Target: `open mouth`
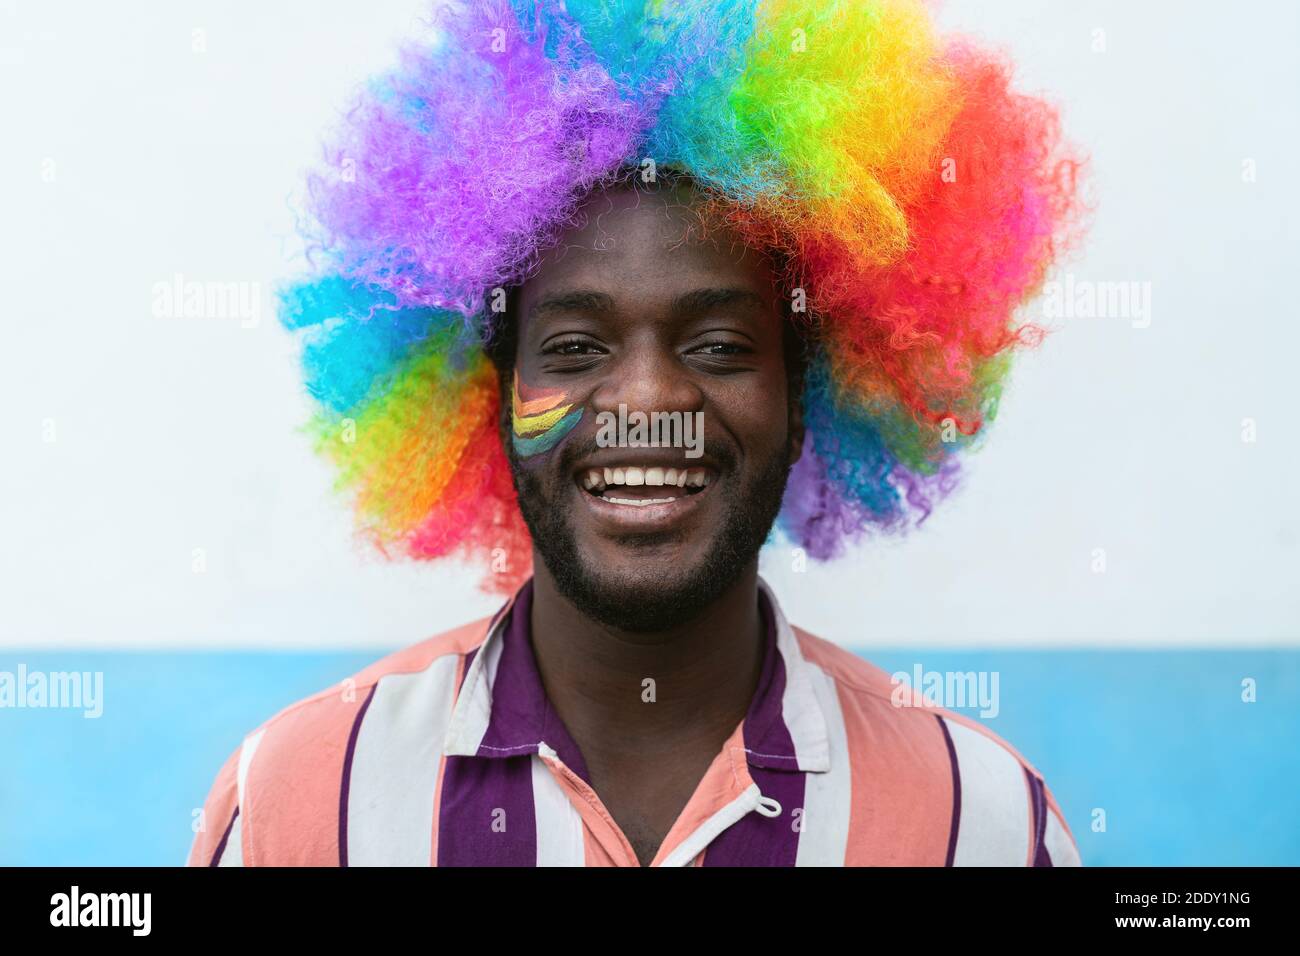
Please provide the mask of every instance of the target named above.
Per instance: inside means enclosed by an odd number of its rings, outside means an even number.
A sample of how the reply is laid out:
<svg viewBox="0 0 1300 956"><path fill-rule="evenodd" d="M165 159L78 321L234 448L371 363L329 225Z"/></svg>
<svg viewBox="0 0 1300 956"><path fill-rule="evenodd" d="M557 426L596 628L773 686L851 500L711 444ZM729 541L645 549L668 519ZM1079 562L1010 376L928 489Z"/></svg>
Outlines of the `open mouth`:
<svg viewBox="0 0 1300 956"><path fill-rule="evenodd" d="M627 466L583 469L578 475L579 485L590 495L611 503L631 507L641 507L666 504L703 493L714 477L710 468L688 468Z"/></svg>

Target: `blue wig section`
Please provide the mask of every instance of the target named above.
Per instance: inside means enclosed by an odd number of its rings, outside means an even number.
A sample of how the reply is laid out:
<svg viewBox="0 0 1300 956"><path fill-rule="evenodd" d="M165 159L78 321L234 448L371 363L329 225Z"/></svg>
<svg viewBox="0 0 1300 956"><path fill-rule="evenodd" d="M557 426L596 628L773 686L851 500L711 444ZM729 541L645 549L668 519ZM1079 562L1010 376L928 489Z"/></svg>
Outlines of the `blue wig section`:
<svg viewBox="0 0 1300 956"><path fill-rule="evenodd" d="M307 390L321 404L335 413L345 413L363 401L377 385L398 368L401 360L417 345L438 332L463 327L464 318L454 311L429 308L397 309L390 293L350 283L336 276L316 282L291 286L280 293L280 320L290 331L305 331L302 364Z"/></svg>
<svg viewBox="0 0 1300 956"><path fill-rule="evenodd" d="M734 115L731 99L735 82L745 72L745 50L756 28L757 0L567 0L563 3L546 0L545 18L553 24L552 31L577 29L582 55L612 68L611 78L622 97L655 118L640 149L643 156L653 156L658 164L690 168L695 177L744 200L780 192L786 183L785 170L774 151L765 150L741 124L718 123L718 117ZM523 21L534 0L512 0Z"/></svg>
<svg viewBox="0 0 1300 956"><path fill-rule="evenodd" d="M813 448L818 458L827 464L826 477L838 487L842 497L860 507L875 522L888 523L901 515L901 494L889 479L899 465L899 460L890 450L876 420L860 408L836 401L834 384L824 358L811 363L807 374L804 398L804 421L813 437Z"/></svg>
<svg viewBox="0 0 1300 956"><path fill-rule="evenodd" d="M754 31L757 0L559 0L543 0L544 18L552 24L551 35L574 26L581 41L581 52L593 61L618 67L611 75L624 98L656 106L662 97L681 89L695 96L703 79L714 83L717 73L740 72L744 46ZM530 19L535 0L511 0L523 23ZM735 71L724 69L729 60Z"/></svg>

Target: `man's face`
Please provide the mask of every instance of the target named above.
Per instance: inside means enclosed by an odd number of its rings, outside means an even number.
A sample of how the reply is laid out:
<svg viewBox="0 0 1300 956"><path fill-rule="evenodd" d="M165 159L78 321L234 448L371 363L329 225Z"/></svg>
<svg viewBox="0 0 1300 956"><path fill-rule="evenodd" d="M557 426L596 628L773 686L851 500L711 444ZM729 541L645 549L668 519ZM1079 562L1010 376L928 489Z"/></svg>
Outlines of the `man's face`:
<svg viewBox="0 0 1300 956"><path fill-rule="evenodd" d="M599 194L586 205L587 225L568 231L518 293L516 367L524 433L533 441L513 445L510 421L502 422L521 507L537 551L560 591L585 614L626 631L663 630L690 619L725 590L753 562L779 510L789 468L798 457L803 433L788 404L781 298L764 258L725 235L701 241L687 190L654 192L625 189ZM622 405L632 426L635 413L679 413L683 425L702 423L702 441L687 447L607 446L612 429L600 426L618 417Z"/></svg>

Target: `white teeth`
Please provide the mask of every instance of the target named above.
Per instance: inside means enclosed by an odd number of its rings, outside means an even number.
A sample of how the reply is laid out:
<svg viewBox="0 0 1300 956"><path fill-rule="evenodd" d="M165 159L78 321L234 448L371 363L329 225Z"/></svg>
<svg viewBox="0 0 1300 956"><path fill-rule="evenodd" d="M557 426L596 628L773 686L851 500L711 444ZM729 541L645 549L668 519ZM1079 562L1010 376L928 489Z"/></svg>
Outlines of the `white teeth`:
<svg viewBox="0 0 1300 956"><path fill-rule="evenodd" d="M700 468L691 469L654 466L644 468L635 466L589 468L581 479L583 487L588 490L602 491L611 486L668 486L701 488L709 484L709 475L706 469Z"/></svg>
<svg viewBox="0 0 1300 956"><path fill-rule="evenodd" d="M603 500L621 505L642 506L667 503L677 500L675 497L646 499L626 499L609 496L605 496Z"/></svg>

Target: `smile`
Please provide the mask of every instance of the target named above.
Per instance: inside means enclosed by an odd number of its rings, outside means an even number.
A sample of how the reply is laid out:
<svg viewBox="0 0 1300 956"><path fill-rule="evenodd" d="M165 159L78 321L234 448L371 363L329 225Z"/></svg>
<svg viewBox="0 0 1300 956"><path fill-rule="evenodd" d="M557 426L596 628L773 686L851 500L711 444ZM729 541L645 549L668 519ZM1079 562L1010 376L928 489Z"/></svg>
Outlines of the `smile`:
<svg viewBox="0 0 1300 956"><path fill-rule="evenodd" d="M661 465L622 463L615 461L609 465L581 467L574 476L579 493L598 525L615 534L655 533L685 528L711 495L718 473L712 465L684 468Z"/></svg>
<svg viewBox="0 0 1300 956"><path fill-rule="evenodd" d="M631 465L586 469L581 476L582 486L589 494L618 505L637 507L671 503L679 498L699 494L708 486L711 476L709 470L704 468L640 467Z"/></svg>

